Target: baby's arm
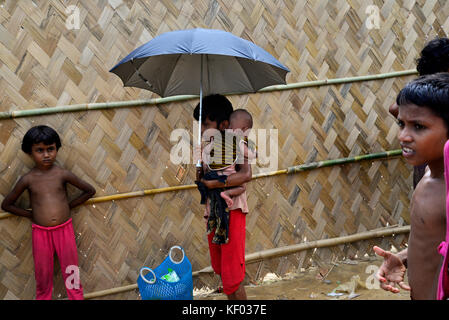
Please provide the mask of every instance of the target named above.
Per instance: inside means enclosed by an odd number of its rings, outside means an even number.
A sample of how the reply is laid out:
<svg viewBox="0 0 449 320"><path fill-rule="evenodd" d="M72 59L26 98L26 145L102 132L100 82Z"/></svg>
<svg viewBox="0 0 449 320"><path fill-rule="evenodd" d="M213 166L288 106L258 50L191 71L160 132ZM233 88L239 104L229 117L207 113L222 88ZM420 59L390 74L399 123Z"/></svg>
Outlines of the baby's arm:
<svg viewBox="0 0 449 320"><path fill-rule="evenodd" d="M239 186L238 186L230 188L224 191L228 196L233 197L241 195L244 191L245 193L246 187L243 185Z"/></svg>
<svg viewBox="0 0 449 320"><path fill-rule="evenodd" d="M26 176L21 177L12 190L4 199L1 205L2 210L6 211L18 216L21 216L32 219L32 211L26 210L15 205L16 201L24 191L28 188L28 184Z"/></svg>
<svg viewBox="0 0 449 320"><path fill-rule="evenodd" d="M83 191L83 193L78 197L74 199L69 203L69 208L73 208L85 202L93 196L96 192L95 188L88 183L83 180L79 178L71 172L67 170L65 170L65 174L64 175L65 181L71 184L79 189Z"/></svg>
<svg viewBox="0 0 449 320"><path fill-rule="evenodd" d="M229 175L225 183L221 182L218 180L209 180L201 179L201 183L202 181L208 189L239 186L244 183L249 182L252 178L252 170L247 160L246 160L244 164L238 165L237 163L236 168L237 172Z"/></svg>
<svg viewBox="0 0 449 320"><path fill-rule="evenodd" d="M226 201L228 207L232 207L234 203L233 197L235 197L241 195L246 189L245 185L240 185L242 186L238 186L230 188L220 193L221 197Z"/></svg>

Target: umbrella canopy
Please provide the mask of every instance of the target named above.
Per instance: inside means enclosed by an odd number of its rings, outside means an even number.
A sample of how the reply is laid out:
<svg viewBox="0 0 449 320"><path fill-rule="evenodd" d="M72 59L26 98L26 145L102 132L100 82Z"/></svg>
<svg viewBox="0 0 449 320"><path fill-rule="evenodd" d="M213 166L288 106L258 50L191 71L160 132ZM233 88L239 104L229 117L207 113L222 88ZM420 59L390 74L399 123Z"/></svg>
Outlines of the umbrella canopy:
<svg viewBox="0 0 449 320"><path fill-rule="evenodd" d="M168 32L156 37L132 52L110 70L121 78L125 86L136 87L146 89L156 93L162 97L178 95L194 95L199 94L200 98L198 138L198 145L201 146L202 96L217 93L222 94L255 92L264 87L277 84L285 84L285 77L289 70L280 63L270 54L250 41L245 40L225 31L210 29L191 29ZM196 167L202 167L199 160Z"/></svg>
<svg viewBox="0 0 449 320"><path fill-rule="evenodd" d="M163 97L187 94L202 94L206 95L216 93L225 94L255 92L264 87L277 84L285 84L285 77L289 70L280 63L270 54L250 41L245 40L225 31L210 29L192 29L168 32L160 35L133 51L110 70L121 78L125 86L143 88L154 92Z"/></svg>

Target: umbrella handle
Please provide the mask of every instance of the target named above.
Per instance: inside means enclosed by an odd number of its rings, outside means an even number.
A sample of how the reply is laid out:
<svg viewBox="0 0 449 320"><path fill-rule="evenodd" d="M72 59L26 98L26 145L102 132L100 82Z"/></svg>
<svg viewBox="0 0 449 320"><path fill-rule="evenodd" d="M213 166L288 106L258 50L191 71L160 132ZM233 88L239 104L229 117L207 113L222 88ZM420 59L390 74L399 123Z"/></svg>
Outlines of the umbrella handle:
<svg viewBox="0 0 449 320"><path fill-rule="evenodd" d="M200 58L200 67L200 97L199 95L200 103L199 115L198 142L198 146L201 147L201 136L202 116L202 106L203 86L203 56L201 53Z"/></svg>
<svg viewBox="0 0 449 320"><path fill-rule="evenodd" d="M202 86L203 78L203 56L201 53L200 58L201 61L200 66L201 64L200 71L200 95L199 100L200 98L199 118L198 137L198 145L200 149L200 155L201 153L201 137L202 115L202 102L203 90ZM197 172L197 176L198 178L198 174L201 170L202 166L201 161L201 157L196 164Z"/></svg>
<svg viewBox="0 0 449 320"><path fill-rule="evenodd" d="M203 175L203 170L202 165L199 160L196 166L196 181L200 181Z"/></svg>

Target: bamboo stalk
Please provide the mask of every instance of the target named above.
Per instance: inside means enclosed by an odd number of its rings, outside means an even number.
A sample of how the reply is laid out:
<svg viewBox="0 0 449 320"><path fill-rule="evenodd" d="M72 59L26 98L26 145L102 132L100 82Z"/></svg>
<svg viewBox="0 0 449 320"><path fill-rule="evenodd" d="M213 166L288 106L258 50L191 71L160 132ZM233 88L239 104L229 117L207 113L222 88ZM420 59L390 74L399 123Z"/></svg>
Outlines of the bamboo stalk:
<svg viewBox="0 0 449 320"><path fill-rule="evenodd" d="M248 264L292 254L302 251L317 248L330 247L353 242L375 238L377 238L410 232L410 226L404 226L400 227L390 227L368 231L347 236L313 241L277 248L269 249L246 255L245 258L245 263ZM193 277L204 273L210 273L214 271L211 266L192 273Z"/></svg>
<svg viewBox="0 0 449 320"><path fill-rule="evenodd" d="M103 290L85 294L84 297L85 300L97 298L109 295L116 294L124 292L133 290L138 288L137 284L133 284L131 285L130 285L114 288Z"/></svg>
<svg viewBox="0 0 449 320"><path fill-rule="evenodd" d="M361 155L353 157L343 158L331 160L327 160L309 163L310 164L304 164L296 166L289 167L287 170L287 174L291 174L314 169L331 166L351 163L358 162L366 160L373 160L392 157L399 156L403 153L401 149L395 149L397 150L386 151L384 152L374 153L366 155Z"/></svg>
<svg viewBox="0 0 449 320"><path fill-rule="evenodd" d="M96 197L88 200L84 204L91 204L110 201L126 199L130 198L143 196L174 191L178 191L196 188L197 186L195 183L190 185L185 185L168 187L153 189L144 190L132 192L118 194L105 196Z"/></svg>
<svg viewBox="0 0 449 320"><path fill-rule="evenodd" d="M86 201L83 205L87 205L104 202L119 200L155 194L169 192L174 191L178 191L196 188L197 186L195 183L190 185L185 185L168 187L153 189L144 190L125 193L116 194L112 195L102 196L92 198ZM0 212L0 220L6 218L13 217L14 215L10 213Z"/></svg>
<svg viewBox="0 0 449 320"><path fill-rule="evenodd" d="M398 149L394 150L365 155L361 155L353 157L321 161L289 167L285 169L264 173L260 173L252 175L252 179L256 179L266 177L284 174L293 174L314 169L336 165L358 162L366 160L374 160L393 157L401 155L402 149ZM123 193L92 198L85 202L84 205L88 205L103 202L119 200L143 196L168 192L192 189L197 188L196 184L191 184L189 185L185 185L168 187ZM15 216L9 213L0 212L0 219L8 218Z"/></svg>
<svg viewBox="0 0 449 320"><path fill-rule="evenodd" d="M301 251L317 248L329 247L375 238L379 238L392 235L406 233L410 233L410 226L401 226L403 227L390 228L368 231L356 234L336 238L324 239L278 248L270 249L251 254L245 256L245 262L248 264L255 263L264 260L292 254Z"/></svg>
<svg viewBox="0 0 449 320"><path fill-rule="evenodd" d="M24 117L28 117L62 113L71 112L75 112L93 110L111 109L143 106L163 104L188 100L197 98L197 95L180 95L178 96L141 100L121 101L115 102L93 103L77 104L35 109L19 110L0 112L0 119L10 119Z"/></svg>
<svg viewBox="0 0 449 320"><path fill-rule="evenodd" d="M407 76L413 75L417 75L418 73L416 69L410 69L412 70L407 70L380 74L351 77L330 79L309 81L289 84L283 85L276 85L263 88L257 92L265 92L280 91L297 89L313 87L317 87L325 85L335 85L349 83L365 81L382 80L389 78Z"/></svg>
<svg viewBox="0 0 449 320"><path fill-rule="evenodd" d="M120 101L116 102L90 103L58 106L54 107L10 111L0 112L0 120L5 119L10 119L24 117L29 117L61 113L108 109L135 107L170 103L183 101L200 98L198 95L180 95L170 97L142 100ZM335 85L355 82L366 81L381 80L389 78L406 76L418 74L416 69L402 71L353 77L329 79L294 83L283 85L270 86L259 90L260 93L267 92L291 90L304 88L317 87L328 85ZM244 93L229 94L232 95L239 95Z"/></svg>
<svg viewBox="0 0 449 320"><path fill-rule="evenodd" d="M397 234L410 233L410 226L402 226L400 227L388 227L359 233L351 235L328 239L323 239L284 247L265 250L250 254L245 256L245 264L250 264L265 260L279 257L310 249L328 247L364 240L389 236L393 236ZM120 293L132 290L138 288L137 284L124 286L90 293L84 295L84 299L92 299L112 294ZM197 276L206 273L212 273L214 269L210 266L194 272L193 271L192 276Z"/></svg>

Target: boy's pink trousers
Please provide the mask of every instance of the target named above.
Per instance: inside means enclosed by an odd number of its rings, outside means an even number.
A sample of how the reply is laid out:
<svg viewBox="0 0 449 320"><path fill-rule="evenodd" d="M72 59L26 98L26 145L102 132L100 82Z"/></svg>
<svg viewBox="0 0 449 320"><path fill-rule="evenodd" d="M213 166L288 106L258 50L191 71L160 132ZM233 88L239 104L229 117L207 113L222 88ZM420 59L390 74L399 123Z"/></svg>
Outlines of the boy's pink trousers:
<svg viewBox="0 0 449 320"><path fill-rule="evenodd" d="M78 259L77 250L72 222L71 218L59 226L47 227L32 224L32 245L35 269L36 291L36 300L51 300L53 288L53 270L54 254L56 250L58 256L62 273L69 300L83 300L83 291L79 276Z"/></svg>

